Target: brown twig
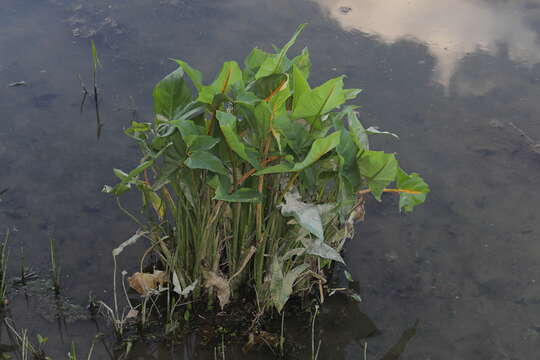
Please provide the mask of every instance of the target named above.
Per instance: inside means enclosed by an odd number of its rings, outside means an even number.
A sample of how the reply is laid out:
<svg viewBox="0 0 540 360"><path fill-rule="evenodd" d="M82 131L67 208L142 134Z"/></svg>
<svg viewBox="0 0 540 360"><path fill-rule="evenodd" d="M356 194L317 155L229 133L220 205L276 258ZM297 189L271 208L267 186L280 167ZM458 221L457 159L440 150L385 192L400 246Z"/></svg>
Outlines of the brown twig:
<svg viewBox="0 0 540 360"><path fill-rule="evenodd" d="M257 169L253 168L252 168L244 174L242 176L238 181L237 184L237 186L241 185L243 182L257 171ZM269 163L273 161L277 160L281 158L281 156L271 156L261 162L261 164L263 167L267 165Z"/></svg>

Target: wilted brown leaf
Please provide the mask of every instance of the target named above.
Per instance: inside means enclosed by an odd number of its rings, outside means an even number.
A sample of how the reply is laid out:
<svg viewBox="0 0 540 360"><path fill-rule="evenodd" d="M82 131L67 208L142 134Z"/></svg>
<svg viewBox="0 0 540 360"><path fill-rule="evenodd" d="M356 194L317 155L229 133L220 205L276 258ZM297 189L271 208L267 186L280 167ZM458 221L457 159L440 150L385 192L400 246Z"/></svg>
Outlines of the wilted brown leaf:
<svg viewBox="0 0 540 360"><path fill-rule="evenodd" d="M163 285L167 283L166 275L164 271L156 270L155 269L153 273L147 273L135 272L132 276L128 278L128 282L131 288L138 292L142 296L147 296L157 289L159 285Z"/></svg>
<svg viewBox="0 0 540 360"><path fill-rule="evenodd" d="M138 315L139 311L132 308L132 309L129 310L128 314L127 314L125 319L136 319Z"/></svg>
<svg viewBox="0 0 540 360"><path fill-rule="evenodd" d="M217 296L219 300L221 309L223 309L225 305L230 302L230 289L229 282L224 278L211 271L207 271L205 274L206 282L205 287L215 287L217 290Z"/></svg>

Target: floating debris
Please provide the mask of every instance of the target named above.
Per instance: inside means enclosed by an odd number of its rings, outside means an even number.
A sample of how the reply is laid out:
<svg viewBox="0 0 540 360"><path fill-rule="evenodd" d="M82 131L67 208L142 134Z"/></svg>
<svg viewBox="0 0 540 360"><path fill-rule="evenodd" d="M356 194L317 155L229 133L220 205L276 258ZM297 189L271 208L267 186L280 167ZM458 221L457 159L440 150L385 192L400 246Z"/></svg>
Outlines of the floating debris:
<svg viewBox="0 0 540 360"><path fill-rule="evenodd" d="M494 128L502 128L504 127L504 123L502 121L495 119L493 119L489 121L489 125Z"/></svg>
<svg viewBox="0 0 540 360"><path fill-rule="evenodd" d="M25 81L15 81L17 82L13 82L8 85L8 87L12 87L25 86L27 85L27 82Z"/></svg>
<svg viewBox="0 0 540 360"><path fill-rule="evenodd" d="M514 124L515 123L510 122L509 124L518 132L519 132L522 137L524 137L528 144L529 145L529 149L533 152L540 154L540 141L535 141L529 136L521 129Z"/></svg>
<svg viewBox="0 0 540 360"><path fill-rule="evenodd" d="M104 29L108 29L117 35L123 34L125 32L112 17L107 17L100 21L91 21L86 17L82 17L78 15L74 15L67 20L72 27L72 36L79 38L89 38L93 37Z"/></svg>

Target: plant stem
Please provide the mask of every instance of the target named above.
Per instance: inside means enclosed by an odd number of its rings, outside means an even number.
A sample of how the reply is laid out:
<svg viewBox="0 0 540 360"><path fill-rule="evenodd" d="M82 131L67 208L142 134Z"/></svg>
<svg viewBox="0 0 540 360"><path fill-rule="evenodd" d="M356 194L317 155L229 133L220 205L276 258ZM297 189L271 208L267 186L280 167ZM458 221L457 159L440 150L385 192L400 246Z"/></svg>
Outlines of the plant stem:
<svg viewBox="0 0 540 360"><path fill-rule="evenodd" d="M50 236L50 249L51 267L53 279L52 278L53 284L53 289L56 296L60 293L60 271L57 265L56 258L56 250L55 241L54 237Z"/></svg>
<svg viewBox="0 0 540 360"><path fill-rule="evenodd" d="M404 189L387 189L389 188L383 190L383 192L385 192L404 193L418 195L422 194L422 192L412 190ZM370 193L373 190L369 189L365 189L365 190L358 191L357 194L362 195Z"/></svg>

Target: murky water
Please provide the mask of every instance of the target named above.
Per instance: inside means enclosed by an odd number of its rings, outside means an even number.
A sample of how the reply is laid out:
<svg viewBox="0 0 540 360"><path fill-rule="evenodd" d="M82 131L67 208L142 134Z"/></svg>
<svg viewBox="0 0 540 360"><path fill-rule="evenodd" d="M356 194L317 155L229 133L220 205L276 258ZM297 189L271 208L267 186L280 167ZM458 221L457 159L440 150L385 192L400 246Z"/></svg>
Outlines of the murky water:
<svg viewBox="0 0 540 360"><path fill-rule="evenodd" d="M540 142L540 1L536 0L402 0L273 0L194 0L86 0L3 0L0 15L0 191L7 189L0 204L0 227L11 229L11 270L15 277L22 261L45 277L49 268L48 247L50 235L58 241L64 293L73 304L86 304L89 289L100 299L110 300L112 272L111 250L135 230L110 197L100 193L101 185L114 182L111 168L131 168L138 151L121 130L133 119L151 118L151 87L174 67L166 58L184 58L207 74L215 72L223 59L241 60L254 45L267 49L287 39L299 23L309 22L297 47L309 45L314 65L314 82L345 73L347 85L365 89L358 99L364 123L397 132L402 140L378 139L376 146L397 152L405 169L418 170L433 188L428 202L410 215L398 215L396 199L387 195L382 203L369 202L367 218L346 251L353 276L361 283L362 310L374 320L382 334L368 339L367 359L379 359L418 318L421 324L401 359L535 359L540 348L540 191L540 157L513 126ZM74 339L84 354L97 328L90 320L75 318L60 324L50 320L54 309L32 292L27 303L23 294L13 295L11 313L18 327L49 336L48 350L56 358L63 358ZM363 342L354 323L332 326L322 323L321 359L363 359ZM80 77L88 86L91 82L90 38L95 39L103 65L99 80L103 128L100 140L96 141L96 125L90 105L80 115ZM171 359L170 351L148 347L136 359ZM187 347L173 353L176 358L204 358L204 349L193 355ZM135 268L134 255L141 249L133 248L123 257L122 268ZM243 358L228 348L227 358ZM97 359L105 355L103 349L96 348ZM25 80L26 86L7 86ZM127 197L127 205L138 200Z"/></svg>

